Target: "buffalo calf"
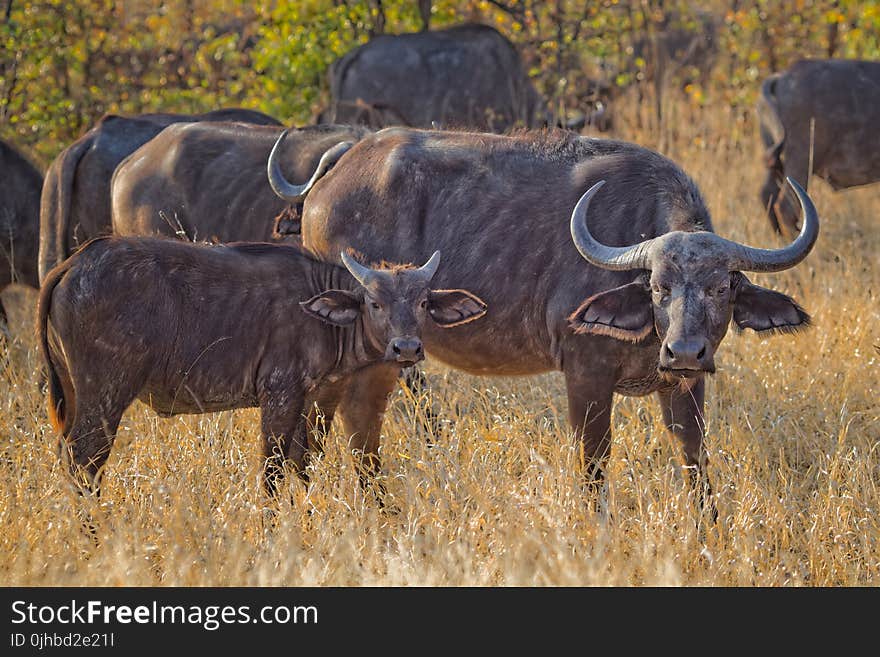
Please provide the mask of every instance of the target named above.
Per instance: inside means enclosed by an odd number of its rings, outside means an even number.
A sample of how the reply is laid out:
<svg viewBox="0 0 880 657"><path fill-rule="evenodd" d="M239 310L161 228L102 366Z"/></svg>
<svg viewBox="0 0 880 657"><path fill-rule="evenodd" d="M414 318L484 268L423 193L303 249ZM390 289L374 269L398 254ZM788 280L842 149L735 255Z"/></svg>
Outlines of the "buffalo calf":
<svg viewBox="0 0 880 657"><path fill-rule="evenodd" d="M423 358L421 331L426 322L449 328L474 320L486 313L486 304L465 290L434 290L429 287L440 261L437 251L423 267L397 266L370 269L342 253L343 267L315 260L294 246L256 243L210 246L150 238L111 238L95 239L50 272L41 290L38 320L44 357L49 370L49 414L68 450L70 470L88 489L97 490L99 473L109 455L123 411L137 398L163 416L252 407L260 407L267 489L272 494L288 458L301 474L310 433L319 412L330 421L338 404L344 399L349 378L369 367L384 368L391 377ZM362 451L366 468L377 469L378 433L386 399L377 399L375 412L349 417L340 409L352 449Z"/></svg>

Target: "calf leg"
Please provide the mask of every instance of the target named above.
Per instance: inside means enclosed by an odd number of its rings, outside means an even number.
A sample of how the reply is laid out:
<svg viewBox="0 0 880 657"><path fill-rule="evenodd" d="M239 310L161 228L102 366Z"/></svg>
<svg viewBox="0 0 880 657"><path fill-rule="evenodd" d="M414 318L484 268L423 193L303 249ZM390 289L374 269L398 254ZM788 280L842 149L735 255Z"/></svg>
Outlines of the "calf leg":
<svg viewBox="0 0 880 657"><path fill-rule="evenodd" d="M400 373L399 365L391 363L382 363L362 370L351 377L341 399L339 410L352 452L360 455L359 471L363 480L377 474L381 468L378 454L380 434L389 396L396 386Z"/></svg>
<svg viewBox="0 0 880 657"><path fill-rule="evenodd" d="M261 421L264 463L264 485L268 495L274 498L284 473L284 467L287 462L292 462L298 474L305 480L304 459L308 443L303 395L296 395L293 399L288 395L277 395L265 394L261 400Z"/></svg>
<svg viewBox="0 0 880 657"><path fill-rule="evenodd" d="M666 426L679 439L683 446L686 465L690 472L690 482L697 492L701 509L708 506L713 519L718 518L707 473L708 457L703 444L705 430L704 417L704 398L705 382L701 377L689 389L677 387L657 392Z"/></svg>

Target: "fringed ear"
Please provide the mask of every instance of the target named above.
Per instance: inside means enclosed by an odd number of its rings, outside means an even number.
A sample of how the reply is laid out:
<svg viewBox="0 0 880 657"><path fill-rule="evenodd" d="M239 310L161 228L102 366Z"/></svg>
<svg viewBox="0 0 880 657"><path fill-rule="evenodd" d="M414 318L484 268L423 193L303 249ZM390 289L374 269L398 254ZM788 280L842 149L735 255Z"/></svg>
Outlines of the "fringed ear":
<svg viewBox="0 0 880 657"><path fill-rule="evenodd" d="M428 312L435 323L442 327L447 328L461 325L477 319L486 314L488 305L478 297L467 290L430 290L428 294Z"/></svg>
<svg viewBox="0 0 880 657"><path fill-rule="evenodd" d="M342 290L328 290L305 301L299 303L304 312L325 322L338 326L348 326L354 323L360 312L361 301L358 296L350 292Z"/></svg>
<svg viewBox="0 0 880 657"><path fill-rule="evenodd" d="M735 292L733 319L737 327L742 330L747 328L764 335L779 333L794 333L809 327L811 323L810 315L791 298L781 293L752 284L744 275L738 273Z"/></svg>
<svg viewBox="0 0 880 657"><path fill-rule="evenodd" d="M629 342L638 342L646 338L653 331L653 307L650 293L643 281L638 280L626 285L594 295L586 300L568 319L570 325L576 334L587 334L602 335Z"/></svg>

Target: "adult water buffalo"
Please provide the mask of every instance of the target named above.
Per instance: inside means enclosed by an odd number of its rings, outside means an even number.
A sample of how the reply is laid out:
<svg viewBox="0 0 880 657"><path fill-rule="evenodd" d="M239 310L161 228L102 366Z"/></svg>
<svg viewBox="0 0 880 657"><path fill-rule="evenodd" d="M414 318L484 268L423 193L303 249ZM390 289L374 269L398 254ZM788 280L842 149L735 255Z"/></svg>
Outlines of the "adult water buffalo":
<svg viewBox="0 0 880 657"><path fill-rule="evenodd" d="M447 285L453 273L487 302L490 310L478 326L464 326L453 337L426 326L423 338L428 352L446 364L479 375L524 375L559 369L566 378L570 421L582 443L585 458L600 471L610 446L610 419L613 393L629 395L657 394L667 424L683 444L687 464L703 470L706 458L703 446L704 375L715 371L714 356L732 317L737 326L761 332L794 331L808 325L809 317L790 297L749 283L743 271L777 271L795 266L808 254L817 236L818 218L810 200L802 193L804 231L793 244L778 250L752 249L714 236L710 217L695 183L673 162L650 150L623 142L583 138L566 133L529 133L511 136L391 129L369 135L349 149L315 185L289 185L269 161L269 173L276 191L290 197L308 192L301 226L304 246L327 259L354 243L368 258L419 261L434 244L447 255L437 283ZM357 385L370 392L394 382L367 374ZM602 179L608 182L599 193L593 186Z"/></svg>
<svg viewBox="0 0 880 657"><path fill-rule="evenodd" d="M40 196L42 184L42 175L25 157L10 145L0 140L0 294L9 284L18 283L38 289L37 264ZM0 298L0 327L6 324L5 310Z"/></svg>
<svg viewBox="0 0 880 657"><path fill-rule="evenodd" d="M763 82L757 108L768 171L761 193L761 201L768 210L772 227L777 231L795 232L798 216L795 198L784 190L784 177L789 176L806 188L808 182L812 148L812 172L825 180L836 190L877 182L880 178L880 150L878 146L877 125L880 120L880 63L850 60L804 60L794 64L787 71L770 76Z"/></svg>
<svg viewBox="0 0 880 657"><path fill-rule="evenodd" d="M93 237L109 233L111 228L110 183L114 170L121 161L136 149L158 134L165 127L173 123L199 121L237 121L266 125L281 125L275 119L259 112L241 109L225 109L198 115L168 114L146 114L134 117L105 115L95 126L57 156L47 171L41 199L40 219L39 275L41 282L50 268L64 260L76 246Z"/></svg>
<svg viewBox="0 0 880 657"><path fill-rule="evenodd" d="M331 96L331 106L326 120L341 123L353 123L368 117L372 123L378 118L398 124L429 128L435 122L446 127L471 127L501 132L517 124L528 126L541 125L546 118L544 104L525 73L515 47L495 29L485 25L467 24L436 31L380 36L349 52L332 65L329 72Z"/></svg>
<svg viewBox="0 0 880 657"><path fill-rule="evenodd" d="M271 493L288 457L301 472L317 407L330 420L350 376L376 365L408 366L424 358L420 334L424 325L453 327L485 314L485 304L465 290L435 290L432 281L441 258L436 251L424 266L371 269L340 253L345 268L315 260L293 245L250 243L216 246L150 238L105 237L93 240L48 274L41 292L38 315L41 345L49 374L49 414L71 454L69 464L75 477L92 489L108 456L123 412L137 397L164 416L260 407L267 485ZM377 467L378 430L363 426L382 417L346 414L342 417L353 448L361 451L368 470Z"/></svg>
<svg viewBox="0 0 880 657"><path fill-rule="evenodd" d="M273 193L265 174L266 160L282 129L274 126L245 126L239 123L200 122L172 124L135 151L117 167L111 186L112 226L114 235L177 235L187 240L236 241L268 241L276 234L298 233L301 202L293 204L280 199ZM284 175L303 183L311 176L324 152L342 140L357 141L369 131L361 127L326 125L290 130L279 155ZM275 232L271 220L278 216Z"/></svg>

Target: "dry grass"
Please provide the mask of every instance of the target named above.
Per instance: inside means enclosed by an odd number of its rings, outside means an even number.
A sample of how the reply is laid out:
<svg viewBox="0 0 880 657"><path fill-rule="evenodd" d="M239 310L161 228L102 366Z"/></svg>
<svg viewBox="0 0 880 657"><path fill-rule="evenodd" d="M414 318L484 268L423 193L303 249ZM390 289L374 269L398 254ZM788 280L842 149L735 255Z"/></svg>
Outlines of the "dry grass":
<svg viewBox="0 0 880 657"><path fill-rule="evenodd" d="M259 480L257 411L162 419L138 403L127 413L107 469L101 506L91 509L101 528L97 547L80 528L80 499L72 493L53 451L55 442L38 388L39 361L30 321L32 297L22 299L13 335L0 351L0 584L11 585L880 585L880 303L880 236L878 187L835 194L819 180L810 189L823 220L819 244L805 263L792 272L752 278L795 296L814 316L815 326L805 334L764 339L730 333L718 355L719 373L708 382L708 447L720 514L717 525L705 524L682 477L678 445L661 427L654 398L617 399L608 490L602 511L595 511L576 473L576 454L566 426L564 389L560 375L513 379L474 378L433 365L427 368L446 430L430 448L418 427L413 403L398 394L384 430L382 450L390 513L361 489L343 438L332 432L308 489L292 481L276 527L269 524ZM714 214L718 233L758 245L778 244L761 216L757 196L761 176L756 133L720 111L693 118L679 107L669 152L697 179Z"/></svg>

